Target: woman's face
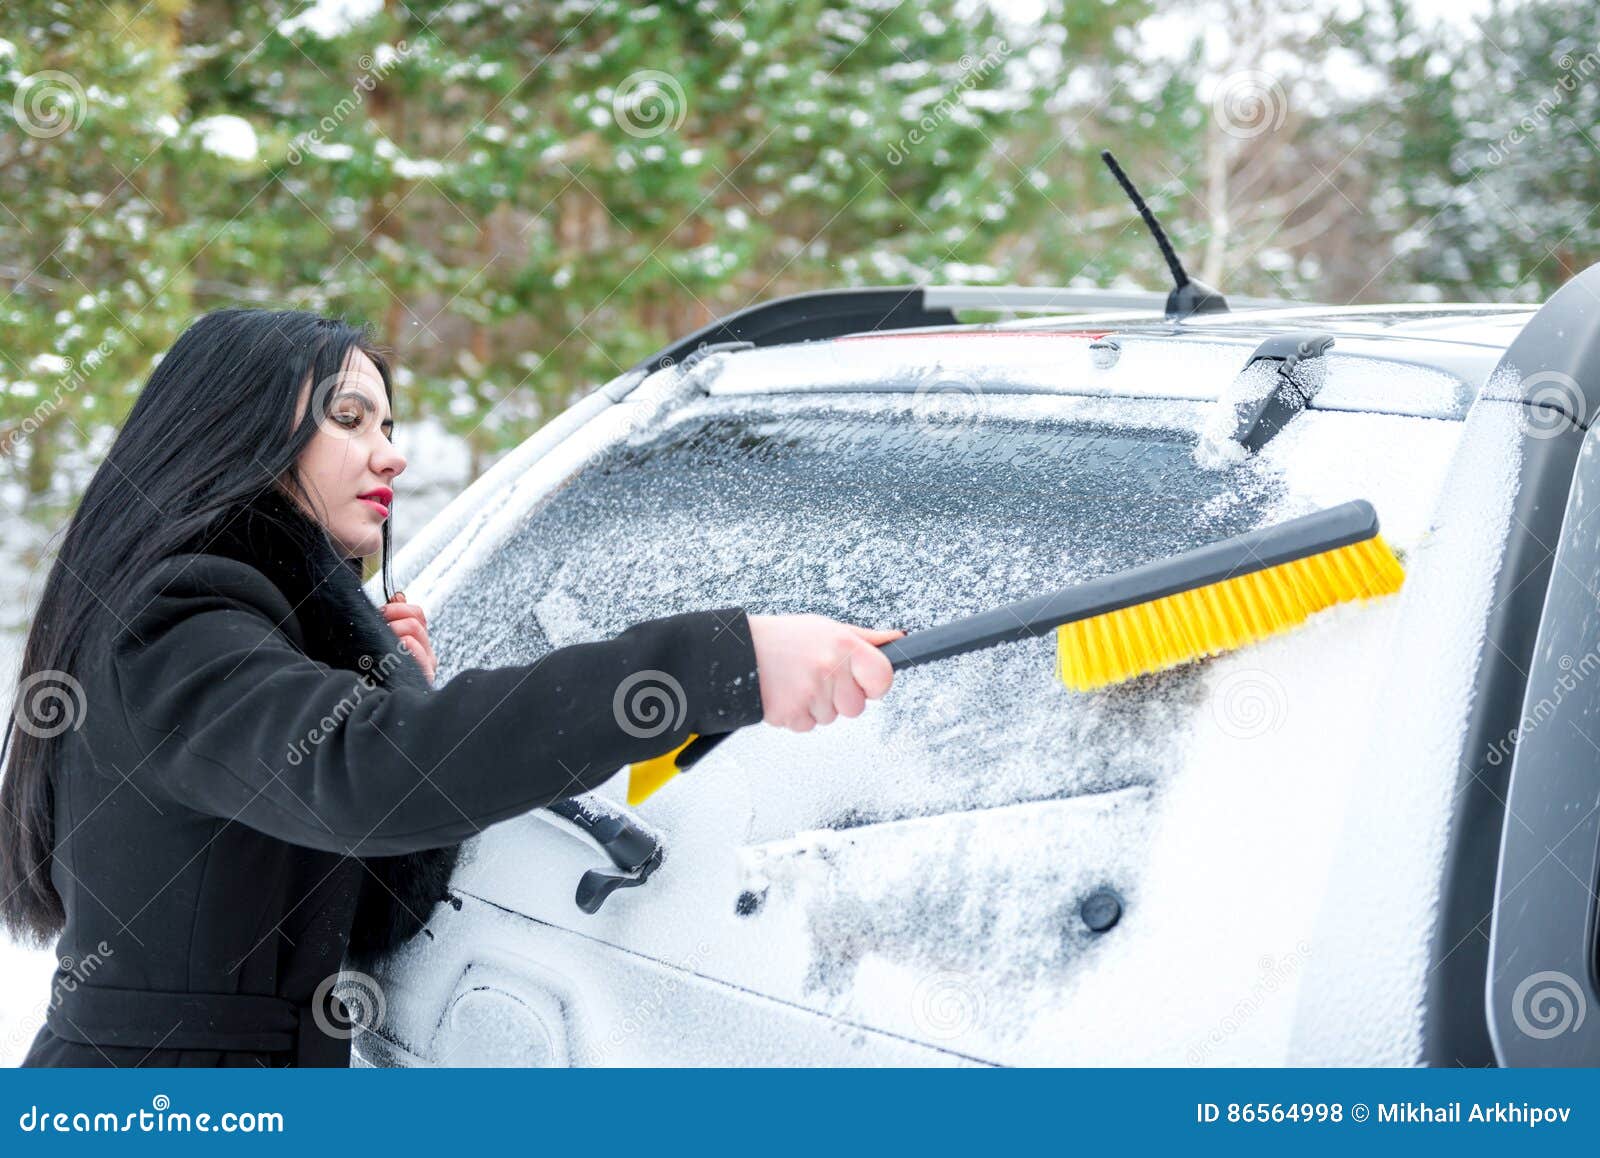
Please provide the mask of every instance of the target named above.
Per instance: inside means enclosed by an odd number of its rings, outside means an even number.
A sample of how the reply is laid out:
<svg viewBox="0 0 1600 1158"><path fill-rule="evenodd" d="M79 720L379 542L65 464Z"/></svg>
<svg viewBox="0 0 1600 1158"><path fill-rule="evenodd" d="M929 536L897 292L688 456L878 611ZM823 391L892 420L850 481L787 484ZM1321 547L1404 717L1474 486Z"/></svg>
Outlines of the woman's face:
<svg viewBox="0 0 1600 1158"><path fill-rule="evenodd" d="M312 438L298 458L299 474L311 500L307 510L324 525L331 538L351 557L364 557L381 550L383 525L392 504L394 479L406 468L405 458L390 441L394 423L380 374L371 360L362 352L353 350L343 372L321 383L309 384L302 392L295 421L298 426L309 403L322 417Z"/></svg>

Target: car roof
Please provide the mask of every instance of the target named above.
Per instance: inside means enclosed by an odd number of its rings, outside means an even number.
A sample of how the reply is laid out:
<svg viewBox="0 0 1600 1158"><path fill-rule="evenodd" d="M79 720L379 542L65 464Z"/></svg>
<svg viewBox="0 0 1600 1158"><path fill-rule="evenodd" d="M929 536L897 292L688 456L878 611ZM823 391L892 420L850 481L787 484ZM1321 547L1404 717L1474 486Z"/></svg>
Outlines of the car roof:
<svg viewBox="0 0 1600 1158"><path fill-rule="evenodd" d="M1327 306L1289 304L1193 316L1175 322L1148 312L1084 312L983 323L886 331L865 331L852 337L978 333L1012 334L1095 331L1168 340L1257 344L1274 336L1299 331L1311 331L1332 335L1339 352L1432 367L1448 373L1465 374L1480 384L1538 308L1532 305L1448 304Z"/></svg>
<svg viewBox="0 0 1600 1158"><path fill-rule="evenodd" d="M1018 321L1000 323L994 328L1009 329L1030 326L1079 326L1087 319L1119 322L1118 329L1145 331L1195 331L1262 335L1300 328L1313 328L1348 337L1383 335L1393 338L1484 345L1504 349L1538 308L1532 305L1458 304L1396 304L1335 307L1316 304L1289 304L1193 316L1176 323L1138 313L1076 314L1026 322Z"/></svg>
<svg viewBox="0 0 1600 1158"><path fill-rule="evenodd" d="M979 333L1010 334L1098 330L1152 342L1249 347L1290 330L1315 329L1335 336L1334 353L1441 371L1461 383L1461 401L1469 401L1494 371L1504 351L1539 307L1529 304L1441 303L1338 306L1233 298L1234 310L1168 322L1161 314L1161 294L1101 291L1060 291L1031 287L902 287L817 291L758 304L683 338L596 388L498 463L454 502L447 518L436 519L404 546L394 565L408 574L434 569L441 553L465 529L476 530L482 511L498 505L493 497L574 431L631 394L662 369L689 370L695 361L722 356L742 348L769 349L775 344L818 351L845 337L935 336ZM774 330L791 328L797 307L804 322L847 298L844 313L877 319L857 329L826 322L833 338L786 342L781 336L744 340L752 325L769 326L768 314L779 314ZM1033 303L1065 297L1075 302L1105 302L1107 309L1081 308L1059 313L1041 312ZM961 324L947 307L1009 313L1012 319ZM952 324L908 326L897 315L914 302L913 316L928 318L937 306ZM1031 304L1010 310L1014 298Z"/></svg>

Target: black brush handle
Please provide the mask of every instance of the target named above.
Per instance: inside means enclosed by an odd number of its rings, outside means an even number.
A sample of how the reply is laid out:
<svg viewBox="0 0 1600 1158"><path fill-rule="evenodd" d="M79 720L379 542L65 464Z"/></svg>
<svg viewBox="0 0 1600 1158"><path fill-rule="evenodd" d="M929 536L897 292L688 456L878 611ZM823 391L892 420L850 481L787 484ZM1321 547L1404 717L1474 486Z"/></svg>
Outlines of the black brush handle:
<svg viewBox="0 0 1600 1158"><path fill-rule="evenodd" d="M1066 624L1206 586L1372 538L1379 532L1376 510L1366 500L1357 500L1194 549L1185 553L911 633L880 646L897 670L1009 642L1032 638ZM675 764L680 772L691 767L731 733L699 736L681 751Z"/></svg>

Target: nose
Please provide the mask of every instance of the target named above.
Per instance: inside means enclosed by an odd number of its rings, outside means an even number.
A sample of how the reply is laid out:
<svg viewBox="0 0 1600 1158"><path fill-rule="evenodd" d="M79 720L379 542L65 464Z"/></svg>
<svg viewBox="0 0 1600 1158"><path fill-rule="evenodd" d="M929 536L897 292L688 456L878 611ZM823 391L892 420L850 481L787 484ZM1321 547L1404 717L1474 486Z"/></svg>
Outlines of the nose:
<svg viewBox="0 0 1600 1158"><path fill-rule="evenodd" d="M406 470L407 462L404 456L394 444L385 439L373 455L371 465L374 472L387 479L392 479Z"/></svg>

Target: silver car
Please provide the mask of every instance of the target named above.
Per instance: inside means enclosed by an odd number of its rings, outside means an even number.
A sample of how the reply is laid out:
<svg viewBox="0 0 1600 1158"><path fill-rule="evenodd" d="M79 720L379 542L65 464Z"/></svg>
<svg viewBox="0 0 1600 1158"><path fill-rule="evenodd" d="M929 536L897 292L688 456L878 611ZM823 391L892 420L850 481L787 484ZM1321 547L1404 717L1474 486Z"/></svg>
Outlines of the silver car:
<svg viewBox="0 0 1600 1158"><path fill-rule="evenodd" d="M807 734L748 727L636 810L627 808L625 770L590 799L495 824L473 840L427 930L383 963L354 1058L367 1065L1371 1065L1538 1060L1556 1035L1515 1035L1524 978L1558 972L1588 1001L1593 970L1529 948L1546 931L1497 927L1512 882L1498 880L1512 765L1546 729L1525 730L1497 760L1491 740L1516 729L1544 662L1579 656L1580 643L1535 646L1584 426L1535 399L1525 359L1559 305L1320 308L1276 305L1170 320L1144 295L918 288L801 295L724 319L598 389L497 463L396 558L395 580L429 609L442 681L467 668L516 663L671 612L736 604L758 613L814 612L874 627L922 628L1356 498L1372 502L1409 575L1399 596L1335 609L1267 643L1085 695L1058 681L1050 636L907 669L862 716ZM1309 400L1258 450L1229 437L1234 400L1283 382ZM954 308L1012 311L1012 320L963 325Z"/></svg>

